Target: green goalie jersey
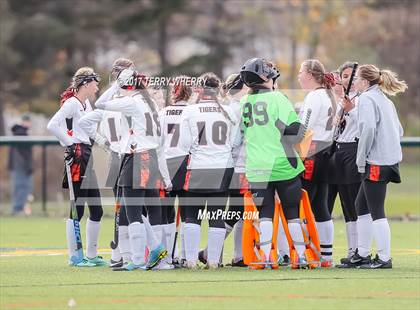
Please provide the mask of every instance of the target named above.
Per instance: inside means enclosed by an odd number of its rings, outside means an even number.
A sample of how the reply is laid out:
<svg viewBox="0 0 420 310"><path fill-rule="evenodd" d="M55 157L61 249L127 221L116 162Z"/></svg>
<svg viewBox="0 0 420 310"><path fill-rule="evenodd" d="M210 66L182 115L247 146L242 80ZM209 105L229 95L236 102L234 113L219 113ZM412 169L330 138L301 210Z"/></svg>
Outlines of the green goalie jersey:
<svg viewBox="0 0 420 310"><path fill-rule="evenodd" d="M246 176L250 182L262 182L288 180L295 177L304 170L303 164L293 147L290 143L286 143L282 137L284 128L295 122L299 122L299 119L290 102L283 94L277 91L267 91L244 96L241 100L241 105L242 123L246 147Z"/></svg>

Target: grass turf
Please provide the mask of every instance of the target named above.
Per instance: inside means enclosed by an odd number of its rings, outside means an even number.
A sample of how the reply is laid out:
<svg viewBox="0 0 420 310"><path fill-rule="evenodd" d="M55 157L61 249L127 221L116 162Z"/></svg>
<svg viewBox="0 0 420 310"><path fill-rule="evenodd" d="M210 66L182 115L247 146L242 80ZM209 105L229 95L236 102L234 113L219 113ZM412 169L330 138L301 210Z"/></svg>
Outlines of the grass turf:
<svg viewBox="0 0 420 310"><path fill-rule="evenodd" d="M276 308L299 309L401 309L420 309L420 222L391 222L394 267L392 270L295 270L285 269L274 271L255 271L227 267L214 271L201 270L195 271L184 270L136 272L113 272L106 267L85 269L71 268L66 265L67 256L30 256L8 257L3 256L16 250L57 249L65 249L64 220L49 218L0 218L0 309L23 308L50 308L67 309L69 300L74 299L78 309L102 308L147 309L155 308L178 309L216 308L221 309L272 309ZM335 224L335 257L336 261L345 254L346 249L344 223L338 220ZM99 248L107 248L112 236L112 220L104 219ZM226 243L224 255L225 264L232 256L232 237ZM203 237L207 228L203 226Z"/></svg>

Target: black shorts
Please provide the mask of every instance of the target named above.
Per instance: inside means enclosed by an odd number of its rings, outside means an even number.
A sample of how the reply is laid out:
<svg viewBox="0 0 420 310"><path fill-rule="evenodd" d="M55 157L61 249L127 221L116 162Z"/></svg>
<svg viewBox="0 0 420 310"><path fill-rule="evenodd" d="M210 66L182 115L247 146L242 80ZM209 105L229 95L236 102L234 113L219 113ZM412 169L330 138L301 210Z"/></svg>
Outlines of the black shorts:
<svg viewBox="0 0 420 310"><path fill-rule="evenodd" d="M399 168L399 164L383 166L370 164L366 164L365 172L363 175L363 180L369 180L375 182L383 182L390 183L388 182L397 183L401 183Z"/></svg>
<svg viewBox="0 0 420 310"><path fill-rule="evenodd" d="M184 156L167 159L167 163L168 169L172 184L172 189L175 191L182 190L184 186L187 171L188 155Z"/></svg>
<svg viewBox="0 0 420 310"><path fill-rule="evenodd" d="M105 185L105 187L107 187L114 188L117 183L119 174L121 168L122 158L118 153L114 152L112 152L109 159L109 170Z"/></svg>
<svg viewBox="0 0 420 310"><path fill-rule="evenodd" d="M358 171L356 163L357 147L357 142L353 142L349 143L336 143L335 151L332 155L330 159L329 169L328 184L351 184L360 183L362 179L362 175Z"/></svg>
<svg viewBox="0 0 420 310"><path fill-rule="evenodd" d="M184 185L184 190L191 192L195 192L204 193L209 192L213 193L222 192L228 192L229 187L234 170L234 168L229 168L225 169L191 169L187 170L186 177Z"/></svg>
<svg viewBox="0 0 420 310"><path fill-rule="evenodd" d="M92 146L90 145L80 143L75 145L75 153L72 164L70 168L72 177L72 182L87 182L92 183L92 187L84 185L85 188L93 188L94 185L98 189L97 183L96 176L93 170L93 160L91 160ZM68 182L66 168L64 166L64 170L62 182L62 188L68 189Z"/></svg>
<svg viewBox="0 0 420 310"><path fill-rule="evenodd" d="M125 187L130 187L134 189L153 189L160 188L161 178L158 166L157 155L155 150L149 150L138 153L130 154L125 154L122 162L120 174L118 181L118 186Z"/></svg>
<svg viewBox="0 0 420 310"><path fill-rule="evenodd" d="M302 178L308 181L315 182L328 182L330 162L329 149L330 143L323 142L319 141L312 141L308 155L308 156L304 161L305 170L302 174Z"/></svg>

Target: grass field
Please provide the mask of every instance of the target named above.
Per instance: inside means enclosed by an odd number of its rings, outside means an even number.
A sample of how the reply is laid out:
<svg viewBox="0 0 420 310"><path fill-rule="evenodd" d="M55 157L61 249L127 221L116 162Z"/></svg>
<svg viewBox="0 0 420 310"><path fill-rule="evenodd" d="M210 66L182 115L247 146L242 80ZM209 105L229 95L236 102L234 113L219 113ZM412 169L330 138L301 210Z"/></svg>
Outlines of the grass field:
<svg viewBox="0 0 420 310"><path fill-rule="evenodd" d="M394 266L392 270L297 270L284 269L273 271L254 271L227 267L214 271L203 270L193 271L183 270L161 271L113 272L106 267L86 269L71 268L66 265L67 255L63 255L65 247L64 219L50 218L12 218L2 217L0 223L0 309L33 308L42 309L46 308L67 309L69 300L74 299L77 309L101 308L106 309L118 308L131 309L196 309L200 308L235 309L399 309L420 309L420 222L399 222L395 221L391 223ZM335 227L335 260L344 255L346 249L344 223L337 220ZM108 244L112 236L112 220L104 219L100 242L100 247L108 260L109 256ZM224 257L225 263L231 258L232 248L232 237L227 242Z"/></svg>

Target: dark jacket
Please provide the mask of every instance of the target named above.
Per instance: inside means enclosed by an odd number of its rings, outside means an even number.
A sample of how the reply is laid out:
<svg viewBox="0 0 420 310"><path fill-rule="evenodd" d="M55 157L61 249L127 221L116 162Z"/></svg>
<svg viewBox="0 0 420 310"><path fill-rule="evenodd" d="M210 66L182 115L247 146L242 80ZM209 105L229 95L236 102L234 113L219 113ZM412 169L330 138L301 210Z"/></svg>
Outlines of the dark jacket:
<svg viewBox="0 0 420 310"><path fill-rule="evenodd" d="M10 147L8 165L8 169L12 171L17 170L23 171L29 175L32 174L33 169L32 154L32 146L23 145L21 146L14 146ZM21 125L16 124L11 129L14 136L27 136L28 128Z"/></svg>

